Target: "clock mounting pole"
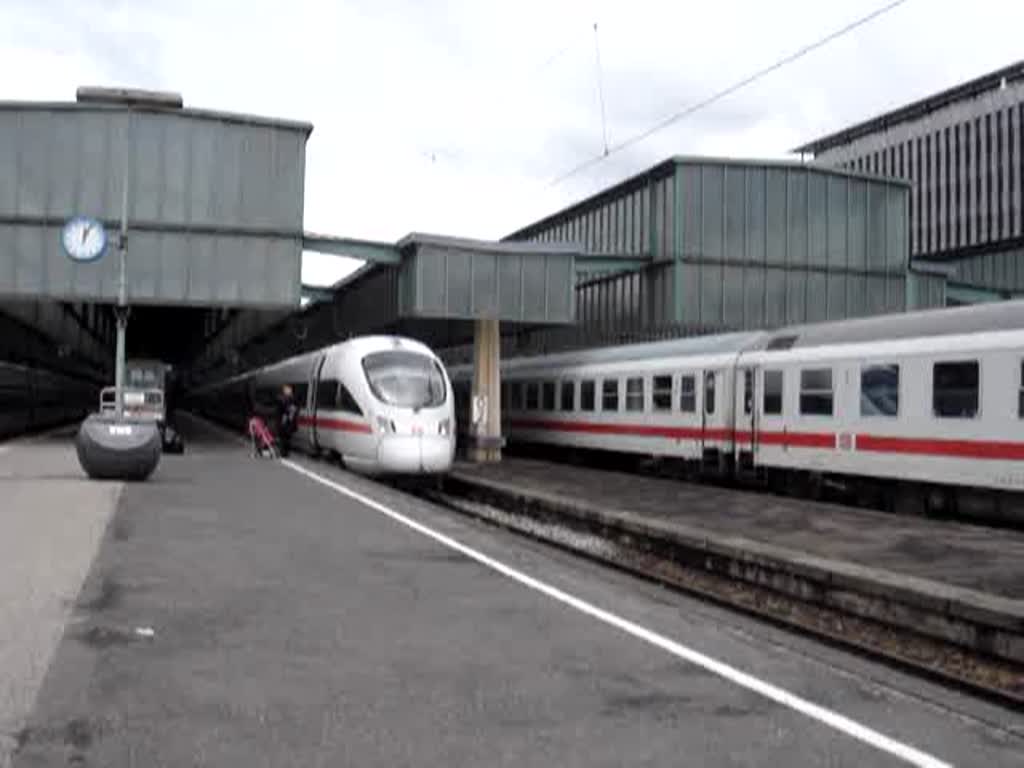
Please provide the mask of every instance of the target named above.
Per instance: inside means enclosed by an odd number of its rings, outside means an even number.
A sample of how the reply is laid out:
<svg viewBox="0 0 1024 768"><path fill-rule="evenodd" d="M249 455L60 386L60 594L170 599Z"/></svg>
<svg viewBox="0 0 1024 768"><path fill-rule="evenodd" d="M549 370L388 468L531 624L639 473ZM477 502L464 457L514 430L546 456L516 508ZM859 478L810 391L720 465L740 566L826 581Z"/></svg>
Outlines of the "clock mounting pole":
<svg viewBox="0 0 1024 768"><path fill-rule="evenodd" d="M126 330L129 312L127 297L126 259L128 202L128 174L129 162L128 153L125 151L122 184L122 204L120 228L118 242L119 265L118 302L115 309L116 323L115 393L115 413L118 420L124 417L124 391Z"/></svg>

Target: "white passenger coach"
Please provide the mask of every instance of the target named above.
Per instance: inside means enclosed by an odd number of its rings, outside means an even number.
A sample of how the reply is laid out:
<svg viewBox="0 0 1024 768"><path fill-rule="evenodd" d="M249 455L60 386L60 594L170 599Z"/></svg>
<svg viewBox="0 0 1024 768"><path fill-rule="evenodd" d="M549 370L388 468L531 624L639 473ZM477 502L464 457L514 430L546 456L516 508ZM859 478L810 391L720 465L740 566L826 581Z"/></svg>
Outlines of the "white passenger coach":
<svg viewBox="0 0 1024 768"><path fill-rule="evenodd" d="M504 427L510 442L546 444L679 460L704 473L761 482L784 489L816 492L826 485L868 501L949 512L1024 518L1024 355L1024 301L1000 303L793 327L767 332L738 333L620 346L509 360L502 364ZM451 369L457 386L465 386L471 373L467 366Z"/></svg>

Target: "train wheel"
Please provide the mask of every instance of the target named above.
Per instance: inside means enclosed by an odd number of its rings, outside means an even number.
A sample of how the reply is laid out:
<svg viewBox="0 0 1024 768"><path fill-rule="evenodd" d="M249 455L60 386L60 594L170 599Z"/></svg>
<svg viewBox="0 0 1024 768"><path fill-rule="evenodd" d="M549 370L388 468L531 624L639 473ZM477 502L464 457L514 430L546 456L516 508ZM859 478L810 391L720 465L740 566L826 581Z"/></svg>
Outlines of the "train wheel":
<svg viewBox="0 0 1024 768"><path fill-rule="evenodd" d="M886 495L881 485L865 480L857 480L853 489L853 502L857 507L871 509L885 509L886 505Z"/></svg>
<svg viewBox="0 0 1024 768"><path fill-rule="evenodd" d="M812 500L819 501L825 500L827 488L826 478L821 472L814 472L809 475L809 489Z"/></svg>
<svg viewBox="0 0 1024 768"><path fill-rule="evenodd" d="M931 486L925 490L923 495L925 512L928 516L942 518L954 516L956 511L954 494L951 490L938 486Z"/></svg>
<svg viewBox="0 0 1024 768"><path fill-rule="evenodd" d="M794 498L806 498L808 494L807 488L808 484L806 476L803 471L793 470L783 470L784 484L784 492L786 496Z"/></svg>
<svg viewBox="0 0 1024 768"><path fill-rule="evenodd" d="M892 496L892 511L898 514L905 514L915 516L921 516L927 513L925 494L925 489L917 484L906 482L896 482Z"/></svg>

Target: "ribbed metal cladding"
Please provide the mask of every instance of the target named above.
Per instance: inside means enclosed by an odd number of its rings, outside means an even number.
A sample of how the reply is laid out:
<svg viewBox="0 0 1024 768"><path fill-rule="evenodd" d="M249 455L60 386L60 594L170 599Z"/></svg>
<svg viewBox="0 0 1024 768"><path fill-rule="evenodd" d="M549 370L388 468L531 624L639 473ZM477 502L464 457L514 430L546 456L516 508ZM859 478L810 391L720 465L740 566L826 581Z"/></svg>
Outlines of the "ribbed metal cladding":
<svg viewBox="0 0 1024 768"><path fill-rule="evenodd" d="M759 166L727 166L708 164L680 164L682 199L682 249L683 321L686 325L747 329L858 316L902 309L905 303L904 278L907 261L906 232L907 187L857 175L824 172L813 167Z"/></svg>
<svg viewBox="0 0 1024 768"><path fill-rule="evenodd" d="M129 295L133 303L190 304L228 304L238 306L294 306L298 304L306 140L311 127L306 124L190 110L129 109L117 105L0 103L0 295L56 298L77 301L110 301L117 297L117 259L109 256L91 264L72 263L61 250L60 229L75 214L96 217L114 231L120 219L124 178L128 181L129 253Z"/></svg>
<svg viewBox="0 0 1024 768"><path fill-rule="evenodd" d="M881 172L910 180L914 186L910 199L910 251L913 256L958 258L961 248L999 247L1024 236L1024 77L995 83L987 90L944 102L922 115L900 121L880 121L878 129L821 150L814 159L818 164L841 167L873 167L874 156L896 150L907 158L904 169L882 166Z"/></svg>
<svg viewBox="0 0 1024 768"><path fill-rule="evenodd" d="M512 239L571 238L582 230L582 242L593 255L649 256L652 266L630 273L583 277L577 287L578 322L584 326L580 338L638 336L665 328L749 329L898 311L906 306L907 282L909 185L889 179L795 163L745 162L687 156L674 159L512 235ZM895 150L871 158L872 167L896 168L899 156Z"/></svg>
<svg viewBox="0 0 1024 768"><path fill-rule="evenodd" d="M1005 292L1009 294L1024 294L1024 247L1012 247L1007 249L987 252L958 259L954 278L955 282L999 292Z"/></svg>
<svg viewBox="0 0 1024 768"><path fill-rule="evenodd" d="M518 231L506 239L539 242L576 242L590 254L635 256L671 252L672 232L665 227L672 222L674 164L670 160L568 209Z"/></svg>
<svg viewBox="0 0 1024 768"><path fill-rule="evenodd" d="M399 310L404 317L454 319L496 318L504 322L537 323L565 323L574 321L574 251L549 244L554 231L541 234L540 244L505 243L500 245L449 238L410 236L399 275L401 302Z"/></svg>

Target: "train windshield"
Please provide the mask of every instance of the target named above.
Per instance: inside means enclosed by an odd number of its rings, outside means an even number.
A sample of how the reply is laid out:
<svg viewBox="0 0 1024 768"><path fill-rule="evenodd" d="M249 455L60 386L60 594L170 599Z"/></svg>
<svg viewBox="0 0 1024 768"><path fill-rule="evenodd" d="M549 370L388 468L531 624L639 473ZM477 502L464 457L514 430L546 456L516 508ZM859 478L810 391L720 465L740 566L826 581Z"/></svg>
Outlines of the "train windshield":
<svg viewBox="0 0 1024 768"><path fill-rule="evenodd" d="M438 407L445 402L446 388L443 374L436 361L424 355L405 351L387 351L368 354L362 363L371 389L376 398L389 405L410 408Z"/></svg>

